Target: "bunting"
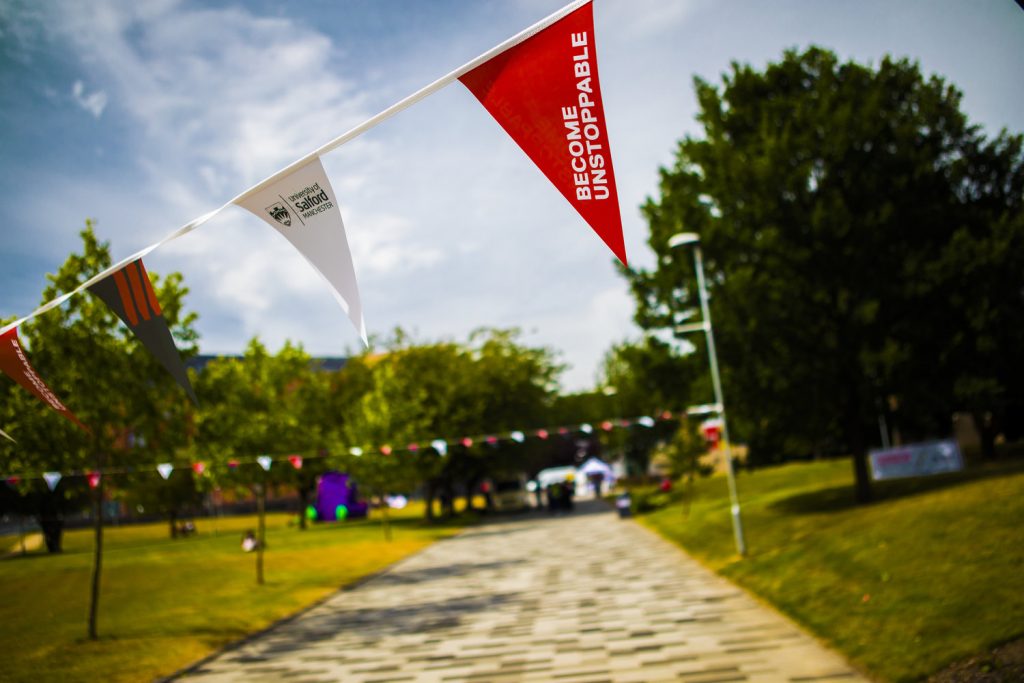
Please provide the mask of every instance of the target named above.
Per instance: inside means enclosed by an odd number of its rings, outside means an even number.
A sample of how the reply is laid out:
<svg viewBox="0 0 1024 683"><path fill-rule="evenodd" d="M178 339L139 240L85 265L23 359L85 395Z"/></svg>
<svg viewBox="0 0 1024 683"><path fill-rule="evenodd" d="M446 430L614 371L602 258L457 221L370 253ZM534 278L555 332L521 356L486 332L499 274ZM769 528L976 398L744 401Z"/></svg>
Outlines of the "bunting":
<svg viewBox="0 0 1024 683"><path fill-rule="evenodd" d="M48 488L51 492L55 490L62 478L61 472L49 471L42 474L43 478Z"/></svg>
<svg viewBox="0 0 1024 683"><path fill-rule="evenodd" d="M481 443L493 448L504 441L523 445L529 437L547 440L553 431L566 438L578 433L589 434L594 431L590 424L583 424L533 430L528 433L522 430L514 430L508 433L455 439L434 439L428 443L440 458L448 455L448 443L457 443L467 448ZM100 476L129 473L155 469L164 480L168 479L175 468L174 464L165 462L152 465L137 467L118 467L65 474L58 472L48 472L40 474L0 475L0 479L15 487L21 480L42 477L52 489L65 477L84 477L91 487L98 485ZM301 469L307 459L328 459L334 457L322 451L316 455L304 456L293 454L276 458L269 455L261 455L251 460L229 459L225 462L229 470L236 471L242 464L255 463L265 471L269 471L274 461L286 461L296 469ZM655 418L645 416L633 419L606 420L601 423L603 429L640 427L653 428L658 421L672 421L675 416L669 411L664 411ZM358 447L350 447L347 452L356 458L371 452L387 456L404 451L411 454L419 453L422 445L410 442L404 449L396 449L387 444L368 450ZM194 461L187 466L197 475L202 475L210 471L204 461Z"/></svg>
<svg viewBox="0 0 1024 683"><path fill-rule="evenodd" d="M132 330L195 402L196 398L145 271L142 258L159 247L202 226L234 204L254 214L283 235L330 285L332 292L367 346L367 334L353 261L337 197L320 162L322 156L456 80L463 83L622 262L627 262L604 108L598 72L591 0L574 0L566 6L299 159L215 209L188 222L160 240L140 250L28 314L0 327L0 368L53 409L88 431L32 370L18 344L16 330L21 323L54 308L86 289L103 299Z"/></svg>
<svg viewBox="0 0 1024 683"><path fill-rule="evenodd" d="M29 362L20 343L17 332L17 328L13 327L0 335L0 369L6 374L48 406L85 431L90 431L61 401L39 376Z"/></svg>
<svg viewBox="0 0 1024 683"><path fill-rule="evenodd" d="M472 93L600 237L625 266L627 261L597 66L592 3L587 3L535 34L462 75L458 78Z"/></svg>
<svg viewBox="0 0 1024 683"><path fill-rule="evenodd" d="M108 277L90 286L88 290L101 299L127 326L184 390L194 404L198 402L150 281L141 258L129 263Z"/></svg>
<svg viewBox="0 0 1024 683"><path fill-rule="evenodd" d="M264 221L285 237L329 284L337 300L359 333L363 342L367 345L367 336L354 268L337 198L318 157L269 184L238 199L236 203Z"/></svg>

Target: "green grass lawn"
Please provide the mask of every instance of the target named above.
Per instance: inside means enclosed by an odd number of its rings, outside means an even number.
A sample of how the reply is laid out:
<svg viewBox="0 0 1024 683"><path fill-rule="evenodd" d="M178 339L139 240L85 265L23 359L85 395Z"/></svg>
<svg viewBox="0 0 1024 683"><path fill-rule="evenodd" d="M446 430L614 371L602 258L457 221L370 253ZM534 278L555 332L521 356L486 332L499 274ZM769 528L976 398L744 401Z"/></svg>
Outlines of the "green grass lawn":
<svg viewBox="0 0 1024 683"><path fill-rule="evenodd" d="M1024 460L1014 459L981 469L930 478L876 483L877 503L859 507L852 504L852 466L848 460L787 465L739 475L738 482L749 556L741 561L735 554L725 477L707 478L696 483L688 516L680 501L640 518L643 522L687 549L698 560L771 603L835 647L869 674L888 681L916 681L945 665L1024 634Z"/></svg>
<svg viewBox="0 0 1024 683"><path fill-rule="evenodd" d="M255 517L197 519L197 535L171 541L166 523L106 529L104 540L104 560L99 618L100 639L92 643L85 638L93 544L91 529L67 532L64 553L56 556L40 552L0 561L0 642L6 655L0 670L0 680L38 680L143 681L170 673L337 590L341 586L383 568L439 539L457 532L457 526L428 526L421 523L422 506L394 512L393 540L387 543L377 520L315 526L304 532L294 527L294 515L276 514L267 516L266 585L256 585L255 555L240 551L243 530L256 527Z"/></svg>

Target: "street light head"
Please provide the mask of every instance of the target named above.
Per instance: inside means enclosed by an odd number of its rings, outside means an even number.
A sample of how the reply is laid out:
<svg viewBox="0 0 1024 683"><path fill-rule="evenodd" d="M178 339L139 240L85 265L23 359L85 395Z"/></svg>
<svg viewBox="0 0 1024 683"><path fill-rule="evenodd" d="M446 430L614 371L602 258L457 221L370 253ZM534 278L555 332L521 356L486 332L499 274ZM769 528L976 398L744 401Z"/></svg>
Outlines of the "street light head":
<svg viewBox="0 0 1024 683"><path fill-rule="evenodd" d="M671 236L668 241L668 247L673 249L677 247L689 244L697 243L700 241L700 237L697 233L688 232L684 233L678 233Z"/></svg>

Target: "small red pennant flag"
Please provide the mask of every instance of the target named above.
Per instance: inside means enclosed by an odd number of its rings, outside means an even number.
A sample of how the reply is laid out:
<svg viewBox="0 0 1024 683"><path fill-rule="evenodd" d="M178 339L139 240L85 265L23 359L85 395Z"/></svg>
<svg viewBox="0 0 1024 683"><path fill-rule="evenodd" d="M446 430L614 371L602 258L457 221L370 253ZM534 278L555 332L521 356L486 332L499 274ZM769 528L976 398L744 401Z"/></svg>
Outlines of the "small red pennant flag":
<svg viewBox="0 0 1024 683"><path fill-rule="evenodd" d="M605 421L601 423L601 428L605 431L610 431L612 430L614 426L612 422L610 421Z"/></svg>
<svg viewBox="0 0 1024 683"><path fill-rule="evenodd" d="M289 462L296 470L301 470L303 463L303 458L299 455L291 455L287 457Z"/></svg>
<svg viewBox="0 0 1024 683"><path fill-rule="evenodd" d="M229 459L227 462L227 466L231 469L235 469L239 467L240 463L238 460L234 459Z"/></svg>
<svg viewBox="0 0 1024 683"><path fill-rule="evenodd" d="M466 437L461 440L461 443L464 447L468 448L472 446L473 445L473 441L470 437Z"/></svg>
<svg viewBox="0 0 1024 683"><path fill-rule="evenodd" d="M41 401L87 432L89 431L61 401L36 372L29 362L20 343L16 326L0 336L0 369Z"/></svg>
<svg viewBox="0 0 1024 683"><path fill-rule="evenodd" d="M626 258L617 193L597 68L592 3L587 3L544 29L461 76L460 80L491 114L625 265Z"/></svg>
<svg viewBox="0 0 1024 683"><path fill-rule="evenodd" d="M385 446L381 446L380 451L383 455L388 456L386 455L391 455L393 451L392 447L388 445L383 445Z"/></svg>
<svg viewBox="0 0 1024 683"><path fill-rule="evenodd" d="M541 439L547 439L549 435L548 431L544 429L539 429L536 433L537 437Z"/></svg>
<svg viewBox="0 0 1024 683"><path fill-rule="evenodd" d="M192 469L196 475L201 475L205 472L206 467L204 462L199 461L192 464Z"/></svg>
<svg viewBox="0 0 1024 683"><path fill-rule="evenodd" d="M88 486L93 489L96 489L99 485L101 478L100 472L94 471L87 473Z"/></svg>

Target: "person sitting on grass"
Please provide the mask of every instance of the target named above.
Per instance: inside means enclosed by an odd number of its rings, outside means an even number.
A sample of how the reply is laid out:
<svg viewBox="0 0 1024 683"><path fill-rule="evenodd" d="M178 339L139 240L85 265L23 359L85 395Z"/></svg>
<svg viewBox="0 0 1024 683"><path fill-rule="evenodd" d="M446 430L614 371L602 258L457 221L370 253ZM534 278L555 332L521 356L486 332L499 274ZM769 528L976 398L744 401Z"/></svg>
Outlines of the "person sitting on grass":
<svg viewBox="0 0 1024 683"><path fill-rule="evenodd" d="M254 531L250 529L246 531L242 541L242 550L245 552L251 552L255 550L259 547L259 542L255 535Z"/></svg>

